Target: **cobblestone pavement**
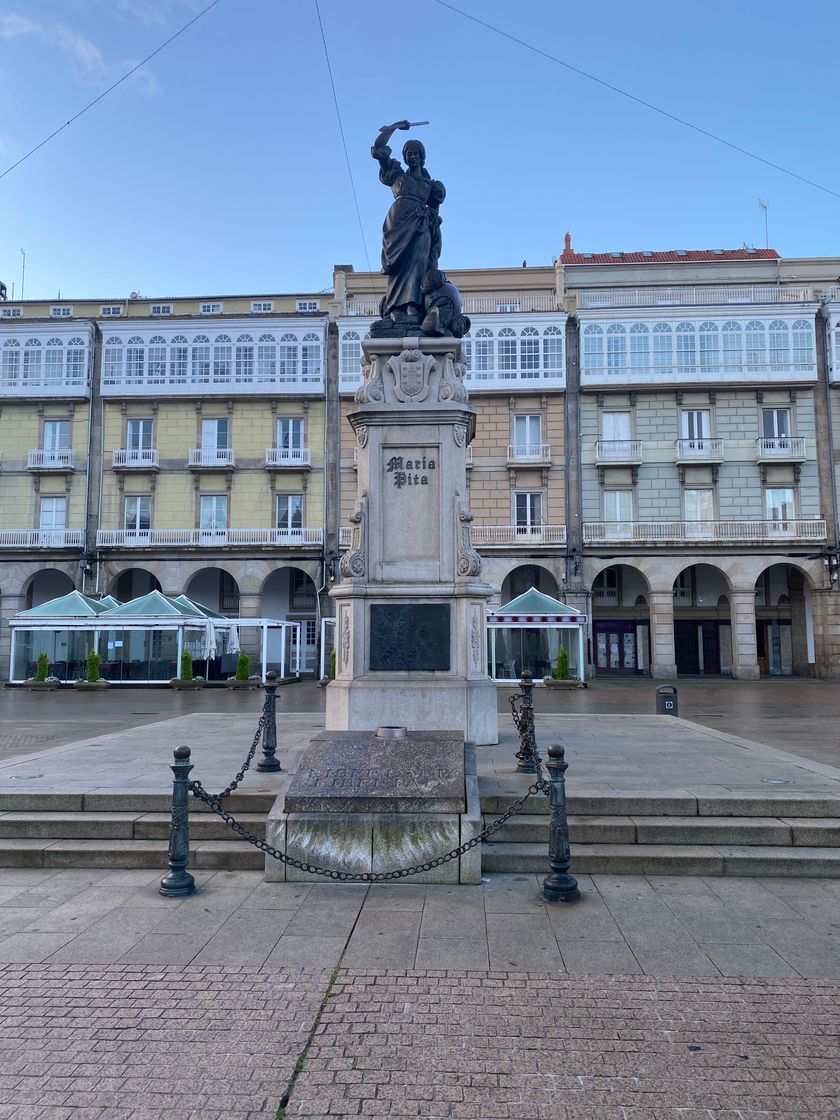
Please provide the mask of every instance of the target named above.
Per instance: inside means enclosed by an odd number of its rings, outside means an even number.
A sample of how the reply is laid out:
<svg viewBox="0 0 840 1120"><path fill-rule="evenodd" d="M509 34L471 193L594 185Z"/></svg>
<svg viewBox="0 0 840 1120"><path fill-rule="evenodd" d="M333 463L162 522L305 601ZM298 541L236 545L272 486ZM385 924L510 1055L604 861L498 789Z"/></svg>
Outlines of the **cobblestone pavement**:
<svg viewBox="0 0 840 1120"><path fill-rule="evenodd" d="M252 1120L274 1118L313 1025L329 981L329 973L279 970L269 972L212 966L183 969L149 966L8 965L0 966L0 1118L11 1120Z"/></svg>
<svg viewBox="0 0 840 1120"><path fill-rule="evenodd" d="M286 1116L309 1120L326 1116L496 1118L523 1120L789 1120L840 1116L839 1012L840 984L781 981L662 981L634 978L571 978L543 973L363 972L343 968L337 976L303 1069L293 1088Z"/></svg>

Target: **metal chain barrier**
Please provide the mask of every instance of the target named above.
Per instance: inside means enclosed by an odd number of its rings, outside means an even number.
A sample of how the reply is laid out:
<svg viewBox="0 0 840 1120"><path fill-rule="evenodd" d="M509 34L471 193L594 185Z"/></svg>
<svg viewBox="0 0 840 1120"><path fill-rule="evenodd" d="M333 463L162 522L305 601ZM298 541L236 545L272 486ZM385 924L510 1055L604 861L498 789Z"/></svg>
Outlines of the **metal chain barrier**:
<svg viewBox="0 0 840 1120"><path fill-rule="evenodd" d="M256 732L254 736L253 741L242 767L230 784L220 793L214 796L216 801L220 802L226 798L237 789L240 783L243 779L251 764L262 736L266 718L264 711L259 718Z"/></svg>
<svg viewBox="0 0 840 1120"><path fill-rule="evenodd" d="M503 826L506 821L520 811L527 800L538 793L550 794L551 783L541 778L530 786L526 794L513 802L503 814L484 828L474 837L457 848L432 860L416 865L386 872L366 873L356 873L333 870L299 860L272 846L254 835L221 806L221 798L208 793L198 780L189 782L189 792L202 801L234 831L242 838L270 856L289 866L304 872L343 882L376 883L400 879L431 870L459 857L485 840Z"/></svg>

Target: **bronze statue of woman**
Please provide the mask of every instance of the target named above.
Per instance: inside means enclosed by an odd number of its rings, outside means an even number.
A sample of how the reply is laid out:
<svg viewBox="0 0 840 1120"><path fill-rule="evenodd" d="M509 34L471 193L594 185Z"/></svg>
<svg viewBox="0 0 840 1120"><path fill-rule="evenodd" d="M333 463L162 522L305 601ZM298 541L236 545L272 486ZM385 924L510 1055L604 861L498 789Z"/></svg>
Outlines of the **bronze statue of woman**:
<svg viewBox="0 0 840 1120"><path fill-rule="evenodd" d="M419 331L424 315L423 277L431 270L437 270L441 247L439 208L446 195L444 184L431 178L425 167L425 147L417 140L408 140L401 151L407 170L398 161L391 158L391 149L388 143L394 131L409 129L410 121L403 120L381 129L371 150L372 157L378 161L380 182L392 188L394 199L383 224L382 271L387 277L386 293L380 304L381 321L372 326L371 334L401 336Z"/></svg>

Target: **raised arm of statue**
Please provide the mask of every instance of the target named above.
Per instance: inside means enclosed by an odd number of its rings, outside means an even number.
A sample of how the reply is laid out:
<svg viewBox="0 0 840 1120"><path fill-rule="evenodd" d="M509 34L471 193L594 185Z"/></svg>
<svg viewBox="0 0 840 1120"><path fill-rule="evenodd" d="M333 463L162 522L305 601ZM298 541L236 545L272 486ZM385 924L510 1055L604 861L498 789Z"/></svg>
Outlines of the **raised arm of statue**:
<svg viewBox="0 0 840 1120"><path fill-rule="evenodd" d="M388 126L382 127L371 149L371 156L378 161L380 168L379 179L385 185L390 187L403 172L402 166L398 161L391 158L392 151L388 143L393 132L399 129L409 129L409 122L405 120Z"/></svg>

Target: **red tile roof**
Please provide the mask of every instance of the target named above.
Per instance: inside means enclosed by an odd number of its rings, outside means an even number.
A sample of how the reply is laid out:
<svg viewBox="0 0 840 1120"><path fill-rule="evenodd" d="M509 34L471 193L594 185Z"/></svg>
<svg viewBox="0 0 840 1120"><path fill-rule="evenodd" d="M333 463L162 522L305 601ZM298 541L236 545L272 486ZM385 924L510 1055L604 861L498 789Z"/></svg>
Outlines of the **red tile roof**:
<svg viewBox="0 0 840 1120"><path fill-rule="evenodd" d="M773 249L746 249L702 250L594 253L589 254L574 252L567 238L566 247L558 260L564 264L610 264L631 263L635 264L664 263L763 260L780 260L779 254Z"/></svg>

